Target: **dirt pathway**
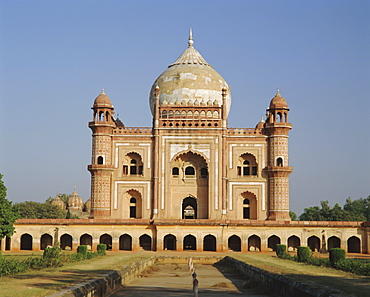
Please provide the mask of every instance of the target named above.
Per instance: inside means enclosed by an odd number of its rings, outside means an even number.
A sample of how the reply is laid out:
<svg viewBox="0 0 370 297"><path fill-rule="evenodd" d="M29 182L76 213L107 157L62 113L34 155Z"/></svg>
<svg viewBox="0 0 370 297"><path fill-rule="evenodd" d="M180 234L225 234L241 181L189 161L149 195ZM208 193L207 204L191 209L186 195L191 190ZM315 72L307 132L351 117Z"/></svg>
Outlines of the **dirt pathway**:
<svg viewBox="0 0 370 297"><path fill-rule="evenodd" d="M189 272L188 264L157 264L142 273L140 277L127 284L109 297L115 297L132 296L139 297L143 296L158 297L168 296L172 297L185 296L193 296L192 289L192 277ZM195 267L199 284L199 297L208 296L237 296L264 297L273 296L264 294L256 288L249 288L254 285L246 282L244 278L240 275L223 267L215 267L211 265L206 265L196 264Z"/></svg>

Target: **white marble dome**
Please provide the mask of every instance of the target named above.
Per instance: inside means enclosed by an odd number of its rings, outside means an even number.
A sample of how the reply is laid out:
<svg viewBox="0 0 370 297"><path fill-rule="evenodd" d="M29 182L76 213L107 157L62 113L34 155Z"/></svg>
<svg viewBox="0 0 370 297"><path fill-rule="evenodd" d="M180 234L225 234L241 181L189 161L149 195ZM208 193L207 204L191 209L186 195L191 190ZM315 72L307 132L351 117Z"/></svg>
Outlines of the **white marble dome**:
<svg viewBox="0 0 370 297"><path fill-rule="evenodd" d="M193 102L222 102L222 88L227 88L227 94L226 100L227 108L227 114L229 113L231 102L231 98L230 89L227 83L220 74L213 69L193 46L192 34L190 33L188 47L173 64L170 65L156 80L151 88L150 97L150 106L152 114L154 114L155 96L155 89L158 84L160 91L159 100L160 104L176 104L176 102L186 102L188 107Z"/></svg>

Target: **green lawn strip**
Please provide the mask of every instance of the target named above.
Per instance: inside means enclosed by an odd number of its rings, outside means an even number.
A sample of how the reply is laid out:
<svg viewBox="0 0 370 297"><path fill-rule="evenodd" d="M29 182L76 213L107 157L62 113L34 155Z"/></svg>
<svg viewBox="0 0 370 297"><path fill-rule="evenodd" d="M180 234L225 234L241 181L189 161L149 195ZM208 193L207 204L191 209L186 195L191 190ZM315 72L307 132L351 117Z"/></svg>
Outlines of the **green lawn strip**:
<svg viewBox="0 0 370 297"><path fill-rule="evenodd" d="M143 256L138 256L134 254L109 254L108 252L107 256L71 263L67 263L63 266L58 268L49 268L36 271L31 270L24 273L11 276L0 277L0 292L2 297L11 297L15 296L30 297L36 297L45 296L71 286L94 278L109 271L121 269L131 264L147 258Z"/></svg>
<svg viewBox="0 0 370 297"><path fill-rule="evenodd" d="M332 288L338 289L344 292L358 296L369 296L370 288L370 277L361 276L329 268L314 266L296 262L294 261L281 259L274 255L251 253L246 254L233 255L234 258L248 264L276 274L285 275L299 282L310 283L315 283Z"/></svg>

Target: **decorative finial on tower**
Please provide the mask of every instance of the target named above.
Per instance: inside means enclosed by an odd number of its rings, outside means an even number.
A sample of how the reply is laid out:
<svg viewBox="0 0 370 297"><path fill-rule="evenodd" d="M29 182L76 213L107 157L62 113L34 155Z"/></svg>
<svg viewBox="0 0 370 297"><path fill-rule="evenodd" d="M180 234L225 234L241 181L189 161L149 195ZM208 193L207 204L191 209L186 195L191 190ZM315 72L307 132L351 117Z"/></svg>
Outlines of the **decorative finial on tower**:
<svg viewBox="0 0 370 297"><path fill-rule="evenodd" d="M222 97L226 97L227 95L227 90L224 86L222 89Z"/></svg>
<svg viewBox="0 0 370 297"><path fill-rule="evenodd" d="M101 93L101 95L106 95L104 91L104 88L102 88Z"/></svg>
<svg viewBox="0 0 370 297"><path fill-rule="evenodd" d="M189 47L192 47L194 42L193 41L192 33L192 29L190 26L189 37L188 43Z"/></svg>
<svg viewBox="0 0 370 297"><path fill-rule="evenodd" d="M279 87L277 87L277 91L276 95L280 95L280 91Z"/></svg>
<svg viewBox="0 0 370 297"><path fill-rule="evenodd" d="M159 89L158 83L155 88L155 97L159 97L160 91L160 87Z"/></svg>
<svg viewBox="0 0 370 297"><path fill-rule="evenodd" d="M74 185L74 192L76 192L76 185Z"/></svg>

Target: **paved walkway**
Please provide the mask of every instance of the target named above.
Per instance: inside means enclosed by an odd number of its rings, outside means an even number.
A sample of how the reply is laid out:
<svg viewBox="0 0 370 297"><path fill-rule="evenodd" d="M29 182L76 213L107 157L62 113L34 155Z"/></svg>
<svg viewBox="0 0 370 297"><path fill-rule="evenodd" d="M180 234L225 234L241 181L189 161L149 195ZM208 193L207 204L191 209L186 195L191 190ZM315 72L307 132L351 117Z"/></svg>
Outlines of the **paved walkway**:
<svg viewBox="0 0 370 297"><path fill-rule="evenodd" d="M193 296L192 289L192 279L187 264L177 264L157 264L151 267L135 279L120 289L109 297L118 297L129 296L142 297L146 296L155 297L161 297L168 296L172 297L189 296ZM238 274L224 267L216 267L212 265L198 264L194 264L199 282L199 297L212 296L212 297L233 296L265 297L272 296L261 293L258 293L258 288L250 288L253 284L248 283Z"/></svg>

